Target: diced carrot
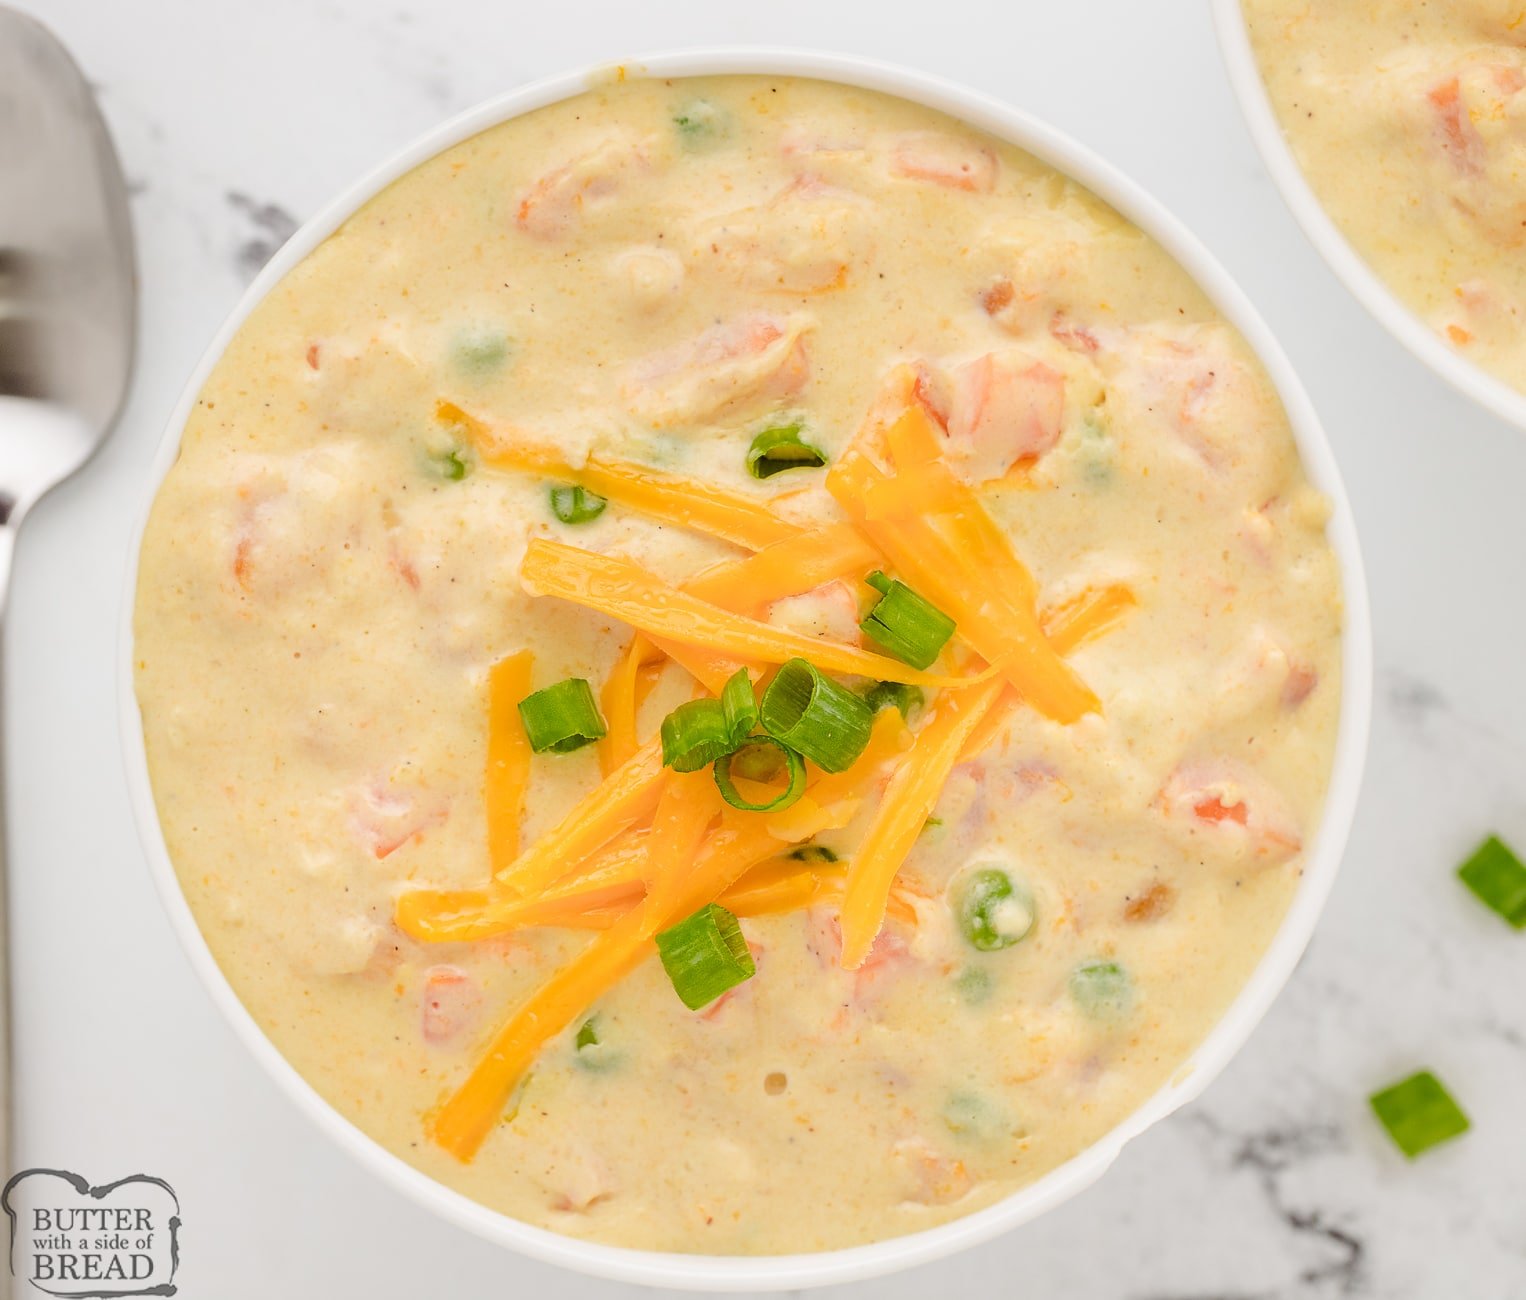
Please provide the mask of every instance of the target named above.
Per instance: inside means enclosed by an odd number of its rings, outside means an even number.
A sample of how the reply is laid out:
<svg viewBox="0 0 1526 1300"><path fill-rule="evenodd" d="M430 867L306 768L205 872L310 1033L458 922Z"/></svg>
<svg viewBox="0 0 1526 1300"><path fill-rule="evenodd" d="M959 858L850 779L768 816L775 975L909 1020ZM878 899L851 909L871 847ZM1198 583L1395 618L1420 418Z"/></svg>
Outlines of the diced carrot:
<svg viewBox="0 0 1526 1300"><path fill-rule="evenodd" d="M648 634L741 659L778 664L804 656L821 669L919 685L940 686L968 685L971 679L923 672L885 656L782 629L728 611L674 587L633 563L534 537L528 545L521 569L523 581L537 594L562 598L621 620Z"/></svg>
<svg viewBox="0 0 1526 1300"><path fill-rule="evenodd" d="M518 710L518 704L530 693L534 655L526 649L501 660L489 671L488 739L484 789L490 863L495 872L505 869L519 853L520 823L532 756Z"/></svg>
<svg viewBox="0 0 1526 1300"><path fill-rule="evenodd" d="M537 446L511 429L502 437L484 421L451 402L442 400L435 405L438 419L464 430L485 464L574 484L652 517L754 550L798 536L802 528L777 516L766 502L742 496L706 483L635 464L591 457L581 466L568 465L554 448Z"/></svg>
<svg viewBox="0 0 1526 1300"><path fill-rule="evenodd" d="M1170 910L1174 900L1174 892L1168 884L1157 882L1142 894L1128 901L1124 909L1124 919L1132 923L1141 923L1155 920L1164 915Z"/></svg>
<svg viewBox="0 0 1526 1300"><path fill-rule="evenodd" d="M910 752L892 777L866 833L851 861L841 914L843 938L842 966L854 970L863 963L884 921L889 894L897 872L931 814L946 781L970 737L1004 689L1004 683L995 679L966 689L941 693L930 719L915 736Z"/></svg>
<svg viewBox="0 0 1526 1300"><path fill-rule="evenodd" d="M1244 802L1227 805L1218 796L1214 796L1195 805L1193 811L1200 820L1211 823L1230 821L1243 826L1247 824L1248 810Z"/></svg>

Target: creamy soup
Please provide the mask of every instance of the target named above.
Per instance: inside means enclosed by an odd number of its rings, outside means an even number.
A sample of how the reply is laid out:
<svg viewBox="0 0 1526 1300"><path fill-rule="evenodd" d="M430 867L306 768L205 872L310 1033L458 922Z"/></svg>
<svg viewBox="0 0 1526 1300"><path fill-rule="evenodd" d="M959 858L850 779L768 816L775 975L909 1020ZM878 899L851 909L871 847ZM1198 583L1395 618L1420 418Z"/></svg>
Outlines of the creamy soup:
<svg viewBox="0 0 1526 1300"><path fill-rule="evenodd" d="M616 81L487 131L435 157L373 199L273 289L242 326L201 393L146 532L136 614L136 678L158 811L185 892L222 970L270 1039L342 1116L431 1177L524 1222L607 1243L676 1251L766 1253L836 1248L923 1229L991 1204L1084 1150L1170 1079L1239 991L1282 919L1321 813L1339 709L1341 597L1323 497L1306 482L1282 406L1252 353L1169 256L1100 201L1032 157L919 106L842 86L784 78Z"/></svg>
<svg viewBox="0 0 1526 1300"><path fill-rule="evenodd" d="M1517 389L1526 389L1526 76L1526 8L1515 0L1453 0L1425 5L1403 0L1244 0L1244 11L1263 77L1289 144L1315 192L1347 237L1395 293L1459 352Z"/></svg>

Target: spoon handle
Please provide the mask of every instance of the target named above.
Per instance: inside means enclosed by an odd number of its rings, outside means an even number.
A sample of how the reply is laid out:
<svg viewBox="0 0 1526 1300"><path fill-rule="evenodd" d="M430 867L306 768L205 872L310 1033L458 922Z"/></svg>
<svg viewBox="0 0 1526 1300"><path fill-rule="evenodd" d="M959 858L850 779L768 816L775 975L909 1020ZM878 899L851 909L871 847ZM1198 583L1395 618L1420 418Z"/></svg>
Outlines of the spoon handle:
<svg viewBox="0 0 1526 1300"><path fill-rule="evenodd" d="M12 1071L10 945L8 894L7 828L4 772L5 762L3 639L6 601L17 518L7 509L5 518L0 518L0 1185L6 1183L14 1172L13 1161L14 1080ZM0 1268L0 1300L10 1300L14 1289L10 1268Z"/></svg>

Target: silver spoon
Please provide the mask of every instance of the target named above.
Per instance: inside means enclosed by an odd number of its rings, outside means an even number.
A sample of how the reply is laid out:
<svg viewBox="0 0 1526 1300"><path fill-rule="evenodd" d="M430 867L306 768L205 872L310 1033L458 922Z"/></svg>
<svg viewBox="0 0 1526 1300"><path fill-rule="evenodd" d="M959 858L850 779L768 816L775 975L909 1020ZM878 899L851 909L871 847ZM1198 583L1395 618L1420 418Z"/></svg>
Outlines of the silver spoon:
<svg viewBox="0 0 1526 1300"><path fill-rule="evenodd" d="M110 431L125 398L134 350L136 289L127 195L118 161L90 88L64 48L39 22L0 4L0 622L4 608L14 537L27 511L45 493L80 468ZM3 801L0 797L0 1171L12 1172L9 953L6 938ZM10 1292L9 1270L0 1269L0 1296Z"/></svg>

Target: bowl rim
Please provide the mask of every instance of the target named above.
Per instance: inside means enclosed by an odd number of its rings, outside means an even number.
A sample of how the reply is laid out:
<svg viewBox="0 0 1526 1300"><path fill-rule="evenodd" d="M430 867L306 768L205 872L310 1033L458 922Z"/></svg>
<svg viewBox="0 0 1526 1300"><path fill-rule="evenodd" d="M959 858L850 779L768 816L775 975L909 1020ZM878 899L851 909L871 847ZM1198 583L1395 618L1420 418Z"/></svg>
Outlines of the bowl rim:
<svg viewBox="0 0 1526 1300"><path fill-rule="evenodd" d="M1305 235L1347 290L1410 353L1457 391L1518 428L1526 430L1526 395L1448 346L1412 308L1401 300L1342 232L1309 183L1279 123L1251 43L1241 0L1211 0L1217 40L1234 94L1265 168Z"/></svg>
<svg viewBox="0 0 1526 1300"><path fill-rule="evenodd" d="M1354 816L1367 747L1372 687L1371 633L1366 583L1352 513L1328 439L1287 358L1243 292L1187 227L1122 172L1064 134L995 98L938 77L860 56L772 46L711 46L653 53L554 75L493 98L425 132L346 189L303 224L250 285L200 358L165 426L130 541L118 647L118 713L131 806L151 875L176 934L208 994L240 1040L296 1107L374 1176L441 1218L534 1259L607 1279L655 1286L735 1292L796 1289L869 1278L927 1262L993 1238L1075 1196L1105 1172L1128 1141L1197 1096L1239 1050L1286 982L1308 942L1334 880ZM806 1254L750 1256L693 1255L611 1246L568 1237L515 1220L442 1185L383 1148L327 1103L265 1036L218 967L183 895L165 844L154 801L133 678L133 622L141 547L150 509L178 450L184 426L209 373L251 311L279 281L370 197L429 158L494 125L623 76L666 78L746 74L811 78L878 91L941 111L1021 148L1080 182L1155 239L1186 271L1260 359L1284 403L1306 473L1332 504L1327 535L1338 561L1344 597L1343 692L1336 746L1324 809L1297 891L1265 953L1220 1019L1161 1089L1095 1143L1046 1175L986 1208L934 1228L869 1244Z"/></svg>

